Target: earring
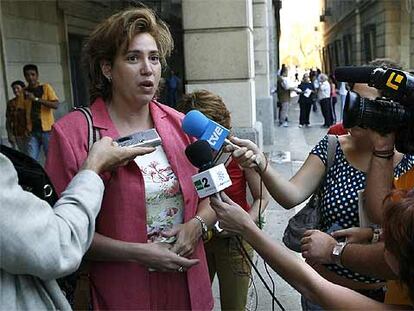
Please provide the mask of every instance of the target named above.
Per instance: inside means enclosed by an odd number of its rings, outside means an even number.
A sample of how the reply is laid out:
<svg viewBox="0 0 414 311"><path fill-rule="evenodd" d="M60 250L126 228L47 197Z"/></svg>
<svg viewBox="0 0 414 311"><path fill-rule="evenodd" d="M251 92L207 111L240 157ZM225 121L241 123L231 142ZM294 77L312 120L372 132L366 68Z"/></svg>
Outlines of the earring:
<svg viewBox="0 0 414 311"><path fill-rule="evenodd" d="M113 82L112 81L112 77L109 75L105 75L105 76L109 83Z"/></svg>

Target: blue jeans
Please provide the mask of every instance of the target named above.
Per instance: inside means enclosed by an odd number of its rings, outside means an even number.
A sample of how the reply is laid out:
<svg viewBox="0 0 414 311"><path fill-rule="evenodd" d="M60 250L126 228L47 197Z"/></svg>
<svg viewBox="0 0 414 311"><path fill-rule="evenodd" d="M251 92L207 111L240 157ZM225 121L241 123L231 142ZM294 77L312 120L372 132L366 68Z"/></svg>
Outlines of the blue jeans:
<svg viewBox="0 0 414 311"><path fill-rule="evenodd" d="M46 157L48 149L48 145L50 137L50 131L44 131L40 132L32 132L30 137L29 138L27 146L27 154L33 158L37 161L39 161L40 150L42 146L44 148L43 149L45 157Z"/></svg>

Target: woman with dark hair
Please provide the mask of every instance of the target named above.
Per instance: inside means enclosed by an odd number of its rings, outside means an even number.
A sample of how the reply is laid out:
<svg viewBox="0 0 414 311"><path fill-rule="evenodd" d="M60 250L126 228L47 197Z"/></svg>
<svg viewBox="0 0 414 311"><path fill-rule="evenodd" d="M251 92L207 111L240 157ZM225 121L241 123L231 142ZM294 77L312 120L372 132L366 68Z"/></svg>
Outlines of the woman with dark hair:
<svg viewBox="0 0 414 311"><path fill-rule="evenodd" d="M161 76L161 70L173 47L172 37L166 24L155 16L154 12L146 8L129 8L111 16L98 25L87 40L84 52L84 60L89 72L91 107L93 125L101 134L115 138L150 129L156 129L163 143L151 155L137 158L126 166L104 176L106 188L101 211L97 219L96 233L87 257L90 261L89 280L90 278L93 309L193 310L211 310L213 303L207 265L201 236L206 227L215 223L215 214L210 208L208 200L199 201L191 179L198 172L187 159L184 152L186 146L195 141L182 131L181 126L183 115L169 107L159 103L154 99ZM54 125L46 167L58 191L62 191L70 179L79 169L79 165L87 154L88 127L84 116L75 110Z"/></svg>

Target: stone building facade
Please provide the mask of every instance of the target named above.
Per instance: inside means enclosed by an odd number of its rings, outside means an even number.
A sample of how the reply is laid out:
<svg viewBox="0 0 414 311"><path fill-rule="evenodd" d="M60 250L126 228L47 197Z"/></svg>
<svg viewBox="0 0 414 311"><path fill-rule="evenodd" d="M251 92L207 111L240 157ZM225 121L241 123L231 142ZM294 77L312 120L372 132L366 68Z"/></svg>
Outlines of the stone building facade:
<svg viewBox="0 0 414 311"><path fill-rule="evenodd" d="M385 0L321 0L322 10L320 17L324 35L324 46L321 51L324 72L332 73L337 66L350 65L360 65L366 63L375 58L390 58L402 63L405 68L414 68L414 43L411 34L413 27L413 18L411 13L413 9L412 0L397 0L393 1Z"/></svg>
<svg viewBox="0 0 414 311"><path fill-rule="evenodd" d="M222 96L231 111L236 132L259 143L271 144L273 140L273 102L270 90L275 83L278 54L279 19L277 19L281 1L269 0L146 0L141 2L153 8L170 26L175 42L175 49L168 66L178 72L183 82L182 88L183 92L204 88L217 93ZM10 86L11 82L18 79L24 80L22 69L25 64L32 63L39 65L40 82L49 82L55 89L62 103L55 114L58 119L76 106L88 104L88 93L86 80L80 63L82 42L99 21L120 9L131 5L135 1L54 0L24 1L2 0L0 6L0 136L4 142L6 137L5 124L6 101L13 96Z"/></svg>

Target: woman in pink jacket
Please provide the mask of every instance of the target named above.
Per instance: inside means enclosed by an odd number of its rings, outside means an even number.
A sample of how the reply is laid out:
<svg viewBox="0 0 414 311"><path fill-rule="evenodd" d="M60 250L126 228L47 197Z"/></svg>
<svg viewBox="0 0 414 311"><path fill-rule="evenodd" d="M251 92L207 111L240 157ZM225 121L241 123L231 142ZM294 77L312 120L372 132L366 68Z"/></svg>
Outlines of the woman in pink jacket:
<svg viewBox="0 0 414 311"><path fill-rule="evenodd" d="M161 66L172 50L173 44L168 27L147 8L133 8L115 14L100 24L90 36L85 47L85 62L89 67L91 106L94 127L98 129L101 135L116 138L126 136L139 131L155 128L163 141L150 156L139 157L125 166L103 176L106 188L101 211L97 219L96 233L87 257L92 263L89 272L93 309L198 310L211 310L213 305L208 272L201 235L206 226L214 223L215 215L208 204L208 200L199 201L191 180L196 171L184 154L185 147L193 141L181 129L182 114L155 101L154 97L161 77ZM79 169L88 152L88 128L86 120L82 114L75 111L62 118L54 125L46 167L59 193Z"/></svg>

